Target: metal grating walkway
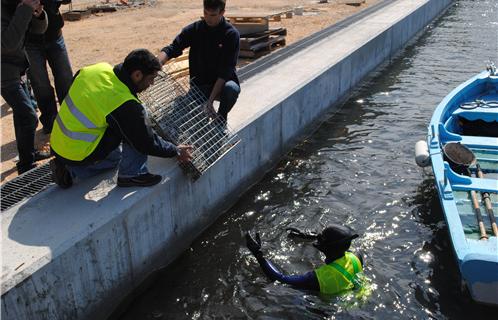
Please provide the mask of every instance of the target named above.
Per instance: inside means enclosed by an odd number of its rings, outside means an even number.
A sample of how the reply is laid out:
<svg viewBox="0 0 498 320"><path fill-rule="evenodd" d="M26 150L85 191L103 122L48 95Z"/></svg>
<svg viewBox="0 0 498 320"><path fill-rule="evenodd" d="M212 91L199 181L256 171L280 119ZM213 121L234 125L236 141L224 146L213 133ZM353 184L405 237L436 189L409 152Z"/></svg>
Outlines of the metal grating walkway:
<svg viewBox="0 0 498 320"><path fill-rule="evenodd" d="M34 196L54 183L52 179L49 163L46 163L27 172L19 176L12 180L5 183L0 187L1 201L1 210L4 211L23 200Z"/></svg>

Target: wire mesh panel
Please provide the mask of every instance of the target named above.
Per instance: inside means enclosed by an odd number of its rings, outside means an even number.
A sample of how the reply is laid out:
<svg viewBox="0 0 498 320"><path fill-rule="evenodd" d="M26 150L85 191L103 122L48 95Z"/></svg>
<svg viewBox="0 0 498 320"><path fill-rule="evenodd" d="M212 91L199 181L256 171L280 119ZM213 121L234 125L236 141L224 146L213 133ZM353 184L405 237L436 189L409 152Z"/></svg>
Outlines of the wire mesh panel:
<svg viewBox="0 0 498 320"><path fill-rule="evenodd" d="M178 77L172 76L174 66L166 65L166 72L160 72L153 85L140 94L140 98L148 113L156 132L164 138L178 145L184 144L193 146L192 161L186 164L180 164L181 168L194 179L196 179L241 140L229 129L225 121L217 115L208 115L205 109L207 98L199 88L190 82L188 77Z"/></svg>

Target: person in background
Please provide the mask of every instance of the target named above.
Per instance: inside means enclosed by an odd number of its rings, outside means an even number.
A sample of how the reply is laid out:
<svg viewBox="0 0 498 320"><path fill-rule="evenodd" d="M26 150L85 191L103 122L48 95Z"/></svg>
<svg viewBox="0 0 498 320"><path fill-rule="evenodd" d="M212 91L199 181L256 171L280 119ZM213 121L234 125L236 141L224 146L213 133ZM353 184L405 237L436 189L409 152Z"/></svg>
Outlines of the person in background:
<svg viewBox="0 0 498 320"><path fill-rule="evenodd" d="M151 186L161 182L162 176L149 173L146 164L148 155L167 158L175 157L181 162L191 161L191 146L183 145L176 146L169 142L165 141L152 130L145 110L136 94L143 91L153 84L161 65L155 56L146 49L136 49L129 53L122 64L112 66L106 63L100 63L83 68L76 73L74 80L55 120L50 141L55 158L50 164L54 181L62 188L69 188L73 183L74 178L84 179L115 167L119 166L117 182L118 187Z"/></svg>
<svg viewBox="0 0 498 320"><path fill-rule="evenodd" d="M314 290L326 294L336 295L354 289L360 289L362 285L361 275L363 271L363 260L361 255L356 255L348 251L352 240L358 237L350 228L341 225L331 224L319 234L306 234L294 228L288 228L292 232L288 235L311 240L315 240L313 245L320 251L325 254L325 264L312 271L306 273L302 275L286 275L280 272L276 266L270 261L264 258L261 248L261 242L258 232L254 238L250 233L246 233L246 239L247 247L255 257L266 275L273 281L277 280L300 289Z"/></svg>
<svg viewBox="0 0 498 320"><path fill-rule="evenodd" d="M19 160L16 164L18 174L21 174L35 167L35 162L50 157L49 152L36 151L34 145L36 128L38 124L38 118L25 84L21 78L25 73L28 66L24 44L26 33L41 34L47 29L47 17L39 0L2 0L1 23L1 95L12 109L16 141L19 156Z"/></svg>
<svg viewBox="0 0 498 320"><path fill-rule="evenodd" d="M236 67L239 51L239 33L224 17L226 0L203 0L204 18L185 27L169 46L164 47L157 56L162 65L170 59L180 56L185 48L190 47L189 56L189 72L191 81L202 91L207 98L206 111L212 115L216 113L213 106L214 100L219 100L220 104L217 113L226 123L228 114L236 102L240 91L240 86L236 71Z"/></svg>
<svg viewBox="0 0 498 320"><path fill-rule="evenodd" d="M26 36L26 50L29 62L28 76L40 111L40 121L43 127L43 132L48 135L52 130L53 122L57 114L57 103L55 99L54 89L51 84L47 67L47 62L50 67L54 79L55 89L59 103L62 103L68 91L72 81L73 75L62 32L64 21L59 9L62 4L69 4L72 0L44 0L44 10L47 12L48 24L47 30L42 34L37 34L29 31Z"/></svg>

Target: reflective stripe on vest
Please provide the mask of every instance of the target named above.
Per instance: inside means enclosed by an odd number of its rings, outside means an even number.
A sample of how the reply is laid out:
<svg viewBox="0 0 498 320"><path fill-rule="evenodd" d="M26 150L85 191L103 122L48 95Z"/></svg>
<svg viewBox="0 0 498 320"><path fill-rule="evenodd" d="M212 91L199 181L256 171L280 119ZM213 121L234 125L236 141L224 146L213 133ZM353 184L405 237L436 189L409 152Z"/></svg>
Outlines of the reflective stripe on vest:
<svg viewBox="0 0 498 320"><path fill-rule="evenodd" d="M72 139L76 140L80 140L88 142L94 142L98 137L98 135L88 134L89 133L74 132L67 129L64 125L62 121L59 116L56 116L56 121L59 126L61 130L64 134Z"/></svg>
<svg viewBox="0 0 498 320"><path fill-rule="evenodd" d="M110 113L127 101L134 100L141 103L130 91L128 87L114 74L113 67L105 62L82 68L74 80L68 93L62 104L54 125L51 136L51 146L58 155L73 161L82 161L93 152L102 138L108 126L106 118Z"/></svg>
<svg viewBox="0 0 498 320"><path fill-rule="evenodd" d="M318 267L315 271L320 287L320 292L328 294L337 294L342 292L359 286L360 284L356 278L356 274L362 272L362 268L361 263L355 255L349 252L346 252L345 256L329 264Z"/></svg>
<svg viewBox="0 0 498 320"><path fill-rule="evenodd" d="M91 129L95 129L98 127L94 124L80 111L78 109L74 104L70 95L68 94L64 100L68 107L70 112L72 113L74 117L78 119L86 128Z"/></svg>

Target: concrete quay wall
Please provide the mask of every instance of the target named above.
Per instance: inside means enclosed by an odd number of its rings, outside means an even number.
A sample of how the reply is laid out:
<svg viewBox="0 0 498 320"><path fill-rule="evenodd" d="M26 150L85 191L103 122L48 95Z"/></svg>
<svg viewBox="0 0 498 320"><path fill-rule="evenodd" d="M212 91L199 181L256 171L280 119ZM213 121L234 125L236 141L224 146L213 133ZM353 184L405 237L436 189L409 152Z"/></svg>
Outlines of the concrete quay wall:
<svg viewBox="0 0 498 320"><path fill-rule="evenodd" d="M173 160L153 158L149 159L151 172L160 173L166 178L157 186L139 189L117 188L114 183L115 173L105 174L82 182L65 191L54 187L2 213L2 296L1 319L102 319L109 315L119 302L156 269L173 261L206 228L235 203L240 195L263 176L294 143L307 130L353 89L355 85L380 64L391 57L450 4L452 0L399 0L312 45L243 82L241 96L230 116L230 124L242 139L241 143L212 167L196 182L188 181Z"/></svg>

